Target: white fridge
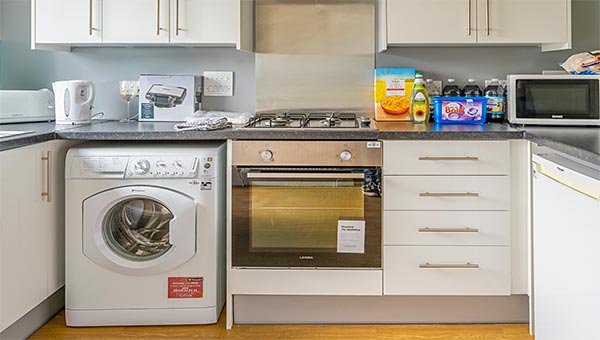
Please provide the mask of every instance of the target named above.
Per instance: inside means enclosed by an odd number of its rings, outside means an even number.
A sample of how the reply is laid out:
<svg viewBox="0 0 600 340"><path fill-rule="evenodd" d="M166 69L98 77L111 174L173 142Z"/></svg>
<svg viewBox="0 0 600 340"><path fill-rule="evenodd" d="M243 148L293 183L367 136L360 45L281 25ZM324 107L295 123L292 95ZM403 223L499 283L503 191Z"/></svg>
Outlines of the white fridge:
<svg viewBox="0 0 600 340"><path fill-rule="evenodd" d="M536 340L583 340L600 339L598 328L600 324L600 169L591 164L584 165L555 154L533 155L533 279L534 325Z"/></svg>

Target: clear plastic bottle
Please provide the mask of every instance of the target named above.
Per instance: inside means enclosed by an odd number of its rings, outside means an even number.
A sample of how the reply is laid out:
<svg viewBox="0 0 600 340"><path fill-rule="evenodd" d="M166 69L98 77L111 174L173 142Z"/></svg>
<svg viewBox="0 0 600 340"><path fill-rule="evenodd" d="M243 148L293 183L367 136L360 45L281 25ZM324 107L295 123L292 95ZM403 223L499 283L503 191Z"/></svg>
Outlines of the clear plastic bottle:
<svg viewBox="0 0 600 340"><path fill-rule="evenodd" d="M447 82L443 89L443 95L449 97L456 97L461 96L463 95L461 90L460 87L456 84L455 79L450 78Z"/></svg>
<svg viewBox="0 0 600 340"><path fill-rule="evenodd" d="M500 85L499 80L494 78L490 83L484 90L484 94L488 99L486 113L488 122L498 123L502 123L505 119L506 101L506 90Z"/></svg>
<svg viewBox="0 0 600 340"><path fill-rule="evenodd" d="M477 84L474 79L468 79L468 84L464 87L463 91L465 96L481 96L483 95L483 91L481 89Z"/></svg>
<svg viewBox="0 0 600 340"><path fill-rule="evenodd" d="M430 115L430 108L429 103L430 101L422 74L417 74L411 97L410 108L411 119L416 123L428 123Z"/></svg>
<svg viewBox="0 0 600 340"><path fill-rule="evenodd" d="M426 83L425 86L427 90L430 101L429 105L430 107L430 122L432 122L434 117L434 103L433 98L442 96L441 89L435 86L434 81L433 79L426 79Z"/></svg>

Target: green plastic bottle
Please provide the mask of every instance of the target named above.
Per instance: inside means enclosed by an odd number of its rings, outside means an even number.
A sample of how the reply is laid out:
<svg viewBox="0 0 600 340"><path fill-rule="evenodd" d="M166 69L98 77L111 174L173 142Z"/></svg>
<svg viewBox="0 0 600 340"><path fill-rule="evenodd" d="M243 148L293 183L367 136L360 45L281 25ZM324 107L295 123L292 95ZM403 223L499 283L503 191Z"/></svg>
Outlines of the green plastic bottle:
<svg viewBox="0 0 600 340"><path fill-rule="evenodd" d="M416 123L428 123L430 116L430 101L422 74L417 73L411 97L410 108L410 112L412 121Z"/></svg>

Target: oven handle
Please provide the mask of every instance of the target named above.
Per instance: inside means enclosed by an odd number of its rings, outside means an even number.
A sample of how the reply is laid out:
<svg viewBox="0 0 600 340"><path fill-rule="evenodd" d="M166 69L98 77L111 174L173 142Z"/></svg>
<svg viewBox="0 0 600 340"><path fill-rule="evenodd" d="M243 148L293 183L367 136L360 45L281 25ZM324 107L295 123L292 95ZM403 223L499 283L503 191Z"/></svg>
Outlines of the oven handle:
<svg viewBox="0 0 600 340"><path fill-rule="evenodd" d="M364 179L364 173L304 173L266 172L247 172L247 179Z"/></svg>

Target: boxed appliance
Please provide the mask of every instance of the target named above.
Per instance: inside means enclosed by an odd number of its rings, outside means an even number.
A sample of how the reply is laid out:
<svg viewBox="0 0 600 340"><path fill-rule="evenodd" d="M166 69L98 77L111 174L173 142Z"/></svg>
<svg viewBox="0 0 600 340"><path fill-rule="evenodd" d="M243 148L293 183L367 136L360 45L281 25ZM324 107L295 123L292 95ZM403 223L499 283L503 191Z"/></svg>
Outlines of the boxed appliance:
<svg viewBox="0 0 600 340"><path fill-rule="evenodd" d="M187 117L200 109L200 100L202 85L202 77L193 75L140 75L140 80L139 121L185 121Z"/></svg>
<svg viewBox="0 0 600 340"><path fill-rule="evenodd" d="M375 119L378 121L410 121L410 99L416 74L415 68L381 68L375 70Z"/></svg>
<svg viewBox="0 0 600 340"><path fill-rule="evenodd" d="M437 97L433 98L434 104L434 118L436 123L441 124L484 124L486 121L486 109L488 98L486 97L469 96L465 97Z"/></svg>

